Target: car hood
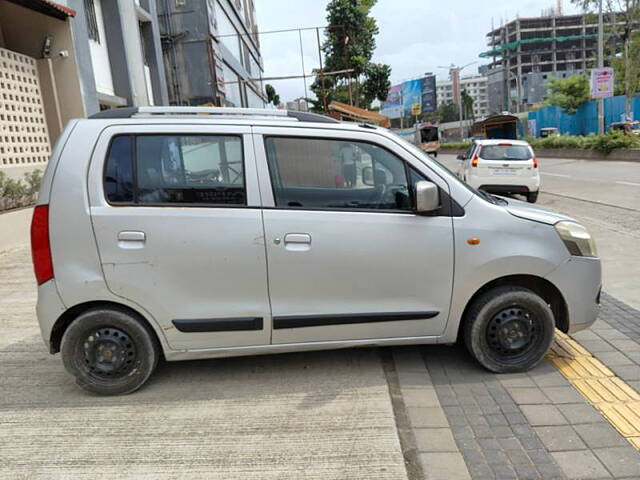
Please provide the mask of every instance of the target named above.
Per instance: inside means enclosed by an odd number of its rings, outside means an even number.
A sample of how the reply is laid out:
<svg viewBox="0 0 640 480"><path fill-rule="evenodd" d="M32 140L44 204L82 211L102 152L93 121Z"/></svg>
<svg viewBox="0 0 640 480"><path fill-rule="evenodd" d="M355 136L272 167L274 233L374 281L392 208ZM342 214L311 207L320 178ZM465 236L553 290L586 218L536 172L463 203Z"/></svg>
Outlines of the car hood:
<svg viewBox="0 0 640 480"><path fill-rule="evenodd" d="M503 198L508 203L504 207L509 213L517 217L546 224L553 225L560 221L566 220L577 221L576 220L568 216L558 213L524 202L512 199L513 198Z"/></svg>

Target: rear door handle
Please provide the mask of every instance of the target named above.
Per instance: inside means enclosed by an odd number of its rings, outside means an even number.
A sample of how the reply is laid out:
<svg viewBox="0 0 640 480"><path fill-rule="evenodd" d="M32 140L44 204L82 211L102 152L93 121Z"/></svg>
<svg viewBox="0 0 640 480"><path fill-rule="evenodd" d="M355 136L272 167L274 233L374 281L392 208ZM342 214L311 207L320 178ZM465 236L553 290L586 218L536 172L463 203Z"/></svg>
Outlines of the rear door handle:
<svg viewBox="0 0 640 480"><path fill-rule="evenodd" d="M145 233L141 231L121 231L118 235L118 241L132 241L145 242Z"/></svg>
<svg viewBox="0 0 640 480"><path fill-rule="evenodd" d="M311 236L308 234L290 233L285 235L284 240L286 246L287 243L298 244L311 244Z"/></svg>

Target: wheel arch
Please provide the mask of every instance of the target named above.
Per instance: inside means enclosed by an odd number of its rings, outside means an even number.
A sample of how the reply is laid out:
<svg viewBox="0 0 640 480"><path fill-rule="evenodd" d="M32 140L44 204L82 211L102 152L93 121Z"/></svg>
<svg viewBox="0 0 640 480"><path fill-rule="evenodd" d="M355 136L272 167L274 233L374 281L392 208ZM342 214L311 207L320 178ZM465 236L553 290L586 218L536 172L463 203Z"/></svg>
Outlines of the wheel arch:
<svg viewBox="0 0 640 480"><path fill-rule="evenodd" d="M496 287L503 286L509 286L522 287L531 290L537 294L550 306L553 313L556 327L563 332L567 333L569 329L569 316L567 303L559 289L547 279L535 275L525 274L519 274L515 275L508 275L494 279L486 283L475 292L467 302L462 315L458 330L458 339L459 341L468 321L468 310L473 303L479 296Z"/></svg>
<svg viewBox="0 0 640 480"><path fill-rule="evenodd" d="M153 334L159 346L164 345L156 330L149 320L142 314L129 306L119 303L111 301L89 301L74 306L68 309L57 319L52 328L49 341L50 353L54 354L60 352L61 343L64 333L75 319L82 314L90 310L100 308L104 308L121 311L131 315L136 318Z"/></svg>

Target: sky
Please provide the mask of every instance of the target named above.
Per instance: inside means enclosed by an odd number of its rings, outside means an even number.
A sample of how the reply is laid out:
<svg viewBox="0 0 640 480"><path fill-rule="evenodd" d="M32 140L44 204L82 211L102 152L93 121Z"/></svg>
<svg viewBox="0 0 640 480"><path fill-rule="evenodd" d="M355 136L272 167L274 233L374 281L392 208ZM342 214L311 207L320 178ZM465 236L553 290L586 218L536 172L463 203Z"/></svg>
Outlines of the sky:
<svg viewBox="0 0 640 480"><path fill-rule="evenodd" d="M372 11L379 28L373 62L390 64L392 69L391 78L392 84L400 83L404 80L421 76L427 72L434 72L440 80L448 77L446 66L453 64L461 66L478 61L463 71L463 76L477 73L477 66L487 62L478 56L487 49L485 34L491 30L492 21L499 27L501 20L510 21L519 16L539 16L542 10L555 7L557 0L378 0ZM260 32L302 28L312 28L301 32L263 33L260 37L265 77L302 75L303 70L307 74L319 66L316 32L315 28L326 25L326 6L329 0L255 0L257 20ZM305 95L305 85L302 79L265 81L274 86L282 101L288 101ZM578 13L578 9L568 0L563 0L564 14ZM310 77L307 81L307 90L314 79ZM324 38L320 30L320 42Z"/></svg>

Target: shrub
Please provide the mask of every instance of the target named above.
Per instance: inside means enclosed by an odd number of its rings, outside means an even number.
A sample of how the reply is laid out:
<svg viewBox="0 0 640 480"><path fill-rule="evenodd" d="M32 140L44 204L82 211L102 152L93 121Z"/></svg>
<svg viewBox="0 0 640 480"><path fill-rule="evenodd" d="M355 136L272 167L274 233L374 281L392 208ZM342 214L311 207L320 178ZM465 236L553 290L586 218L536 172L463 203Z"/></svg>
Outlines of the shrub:
<svg viewBox="0 0 640 480"><path fill-rule="evenodd" d="M615 131L602 135L574 136L567 135L555 136L543 138L525 138L534 149L538 148L555 149L553 148L580 149L592 149L607 154L616 149L623 148L640 148L640 140L639 138L626 135L622 132Z"/></svg>
<svg viewBox="0 0 640 480"><path fill-rule="evenodd" d="M39 190L42 178L42 173L39 169L24 174L25 185L21 180L15 180L7 177L4 172L0 172L0 210L16 208L27 206L34 203L36 194Z"/></svg>
<svg viewBox="0 0 640 480"><path fill-rule="evenodd" d="M465 150L469 148L471 144L470 142L448 142L446 143L441 143L440 146L441 149L454 149Z"/></svg>

